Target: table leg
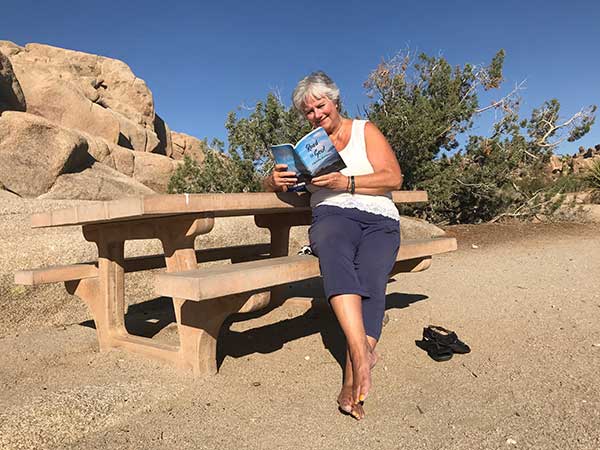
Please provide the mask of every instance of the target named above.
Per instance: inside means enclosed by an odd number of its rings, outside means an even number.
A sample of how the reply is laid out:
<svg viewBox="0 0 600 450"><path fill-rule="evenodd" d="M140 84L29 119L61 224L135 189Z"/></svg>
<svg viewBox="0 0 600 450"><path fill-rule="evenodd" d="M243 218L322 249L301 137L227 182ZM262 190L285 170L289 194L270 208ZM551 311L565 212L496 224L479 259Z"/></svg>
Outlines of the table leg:
<svg viewBox="0 0 600 450"><path fill-rule="evenodd" d="M258 227L263 228L268 228L270 232L271 242L271 257L287 256L289 252L290 231L292 226L311 225L311 211L306 211L301 213L279 214L263 214L255 216L255 222ZM287 286L277 286L271 289L271 304L276 305L283 303L286 299L287 295Z"/></svg>
<svg viewBox="0 0 600 450"><path fill-rule="evenodd" d="M237 312L248 312L269 305L270 292L235 295L202 302L196 302L174 298L173 303L179 334L180 346L174 347L156 342L149 338L132 335L127 332L124 322L125 305L124 296L124 242L131 239L142 239L157 238L162 242L167 270L171 272L197 269L194 241L196 236L210 231L214 223L213 217L201 217L189 215L148 220L85 226L83 231L86 239L97 244L99 256L99 278L67 283L67 289L84 300L88 304L95 322L101 350L121 348L171 363L177 367L191 369L196 376L213 374L217 372L216 359L217 338L223 323L228 316ZM287 244L289 237L289 226L275 227L272 235L276 254L287 254Z"/></svg>
<svg viewBox="0 0 600 450"><path fill-rule="evenodd" d="M83 231L86 239L97 244L99 259L98 278L67 283L67 290L83 299L90 308L96 327L100 349L122 348L171 363L179 367L190 366L184 350L185 344L175 347L156 342L149 338L132 335L127 332L124 321L126 304L124 298L124 244L125 240L158 238L163 242L167 266L167 270L187 270L196 268L196 257L194 249L194 240L197 235L209 232L215 223L212 217L189 216L159 218L149 221L133 221L100 225L89 225L84 227ZM177 322L181 324L181 317L176 306Z"/></svg>
<svg viewBox="0 0 600 450"><path fill-rule="evenodd" d="M287 256L289 252L289 244L290 230L292 226L310 225L311 221L311 211L305 211L301 213L277 214L263 214L255 216L255 222L258 227L263 228L268 228L271 235L271 257Z"/></svg>
<svg viewBox="0 0 600 450"><path fill-rule="evenodd" d="M99 264L98 278L69 281L65 283L68 292L79 297L88 305L95 323L100 349L105 350L113 347L114 339L128 334L124 322L125 306L124 295L124 241L110 241L100 240L98 244Z"/></svg>
<svg viewBox="0 0 600 450"><path fill-rule="evenodd" d="M222 326L226 318L232 314L248 309L248 303L268 304L269 292L265 293L234 295L201 302L197 302L173 297L173 303L178 326L180 345L179 349L180 365L191 368L195 376L211 375L217 373L216 357L217 339ZM180 233L165 232L159 233L158 237L163 244L168 272L191 270L196 269L197 265L194 247L194 237L184 236Z"/></svg>

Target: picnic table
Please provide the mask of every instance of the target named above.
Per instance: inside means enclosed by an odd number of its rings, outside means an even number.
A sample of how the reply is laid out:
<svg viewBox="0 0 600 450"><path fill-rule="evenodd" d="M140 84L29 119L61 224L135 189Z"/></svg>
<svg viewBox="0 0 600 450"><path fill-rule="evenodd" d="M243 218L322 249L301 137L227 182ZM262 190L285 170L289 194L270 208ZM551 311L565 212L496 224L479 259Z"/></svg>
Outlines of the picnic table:
<svg viewBox="0 0 600 450"><path fill-rule="evenodd" d="M192 194L156 195L103 202L35 214L31 217L31 227L36 228L80 225L86 240L95 243L98 249L98 261L18 271L15 275L15 283L32 286L63 281L68 292L79 297L88 305L95 324L100 350L122 349L164 361L182 369L191 369L197 376L216 373L216 342L221 326L227 317L238 312L250 312L264 307L282 304L285 299L281 287L287 284L320 276L317 257L288 254L290 227L310 224L311 216L308 195L295 193L240 193L236 194ZM158 342L151 338L129 334L125 326L125 273L166 267L166 271L155 275L155 290L158 295L172 297L179 336L179 346L173 346ZM216 219L235 216L254 216L255 225L270 230L270 243L243 245L236 243L220 248L195 249L195 238L212 230ZM422 271L429 267L432 255L456 250L456 241L452 237L402 242L393 273ZM124 251L125 241L139 239L158 239L162 243L164 254L125 258ZM397 191L392 193L394 203L427 202L427 193L422 191ZM231 264L198 268L198 262L231 259Z"/></svg>

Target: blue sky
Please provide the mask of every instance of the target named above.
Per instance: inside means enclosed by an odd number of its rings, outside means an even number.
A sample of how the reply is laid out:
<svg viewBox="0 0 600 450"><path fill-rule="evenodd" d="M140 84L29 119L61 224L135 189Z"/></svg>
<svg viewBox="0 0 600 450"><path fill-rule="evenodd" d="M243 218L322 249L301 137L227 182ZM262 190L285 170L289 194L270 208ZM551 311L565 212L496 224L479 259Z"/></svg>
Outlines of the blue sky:
<svg viewBox="0 0 600 450"><path fill-rule="evenodd" d="M127 63L138 77L144 79L154 95L156 110L172 129L201 137L226 139L224 123L227 113L242 105L252 105L274 89L278 89L287 105L296 82L309 72L320 69L330 74L339 85L347 111L353 115L369 102L362 84L382 58L389 58L406 48L446 57L452 65L487 63L500 48L506 49L505 84L494 95L498 97L510 91L515 84L526 79L526 89L521 92L523 100L522 115L528 117L530 110L553 96L559 100L565 117L590 104L600 104L600 2L596 0L446 1L413 2L399 1L329 1L325 2L239 1L222 0L217 2L135 0L94 2L21 0L2 4L0 19L0 39L9 40L21 45L36 42L117 58ZM561 146L559 153L574 153L579 145L587 147L600 144L600 125L600 120L581 141ZM487 134L492 116L488 114L471 133Z"/></svg>

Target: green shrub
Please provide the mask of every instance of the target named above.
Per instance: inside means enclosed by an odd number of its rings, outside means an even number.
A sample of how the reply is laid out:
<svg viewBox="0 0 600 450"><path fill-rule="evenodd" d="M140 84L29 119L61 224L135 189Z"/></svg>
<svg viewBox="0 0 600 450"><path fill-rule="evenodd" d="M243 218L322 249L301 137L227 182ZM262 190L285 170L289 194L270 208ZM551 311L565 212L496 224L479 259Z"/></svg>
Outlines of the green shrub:
<svg viewBox="0 0 600 450"><path fill-rule="evenodd" d="M591 187L596 190L600 190L600 160L596 160L590 167L586 173L585 178Z"/></svg>
<svg viewBox="0 0 600 450"><path fill-rule="evenodd" d="M251 192L260 190L260 180L254 171L251 163L242 159L236 154L229 156L215 150L209 149L205 151L205 158L201 166L193 159L187 156L184 157L184 163L176 169L169 182L168 193L216 193Z"/></svg>
<svg viewBox="0 0 600 450"><path fill-rule="evenodd" d="M555 180L550 183L549 184L547 189L550 194L558 194L575 192L579 192L589 188L589 182L583 177L579 175L570 173L571 174L566 174L559 177Z"/></svg>
<svg viewBox="0 0 600 450"><path fill-rule="evenodd" d="M596 204L600 204L600 160L596 160L591 166L585 175L585 179L590 187L593 189L591 196L591 201Z"/></svg>

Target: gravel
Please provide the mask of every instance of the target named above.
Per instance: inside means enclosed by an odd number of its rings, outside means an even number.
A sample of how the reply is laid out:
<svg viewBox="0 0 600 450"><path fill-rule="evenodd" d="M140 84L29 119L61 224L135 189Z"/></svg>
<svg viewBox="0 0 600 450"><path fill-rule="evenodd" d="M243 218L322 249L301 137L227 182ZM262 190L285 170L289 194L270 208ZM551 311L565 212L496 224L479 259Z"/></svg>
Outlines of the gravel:
<svg viewBox="0 0 600 450"><path fill-rule="evenodd" d="M381 359L373 374L374 387L365 405L367 416L361 423L337 412L335 401L341 378L339 359L344 346L334 319L326 308L310 309L296 304L227 324L221 335L219 348L220 374L199 380L162 364L120 351L98 352L95 333L84 305L58 285L32 288L13 285L12 274L22 268L95 259L95 247L84 241L78 228L31 230L27 224L30 213L71 205L77 202L25 200L3 196L0 200L0 229L3 249L0 268L0 449L128 449L132 448L223 449L337 448L486 449L600 449L600 284L600 229L599 225L557 224L450 227L447 233L459 237L459 251L435 257L432 267L425 272L400 276L389 286L388 319L379 348ZM414 344L427 324L438 324L454 330L474 351L439 364L433 361ZM144 308L143 301L153 302L148 275L132 274L127 283L129 301L143 304L130 310L130 320L146 320L162 308ZM244 219L226 224L202 245L218 245L221 238L260 243L267 235L256 231ZM128 247L128 255L157 250L157 242L137 242ZM169 325L158 333L166 339L176 338L176 330ZM305 229L294 239L300 244Z"/></svg>

